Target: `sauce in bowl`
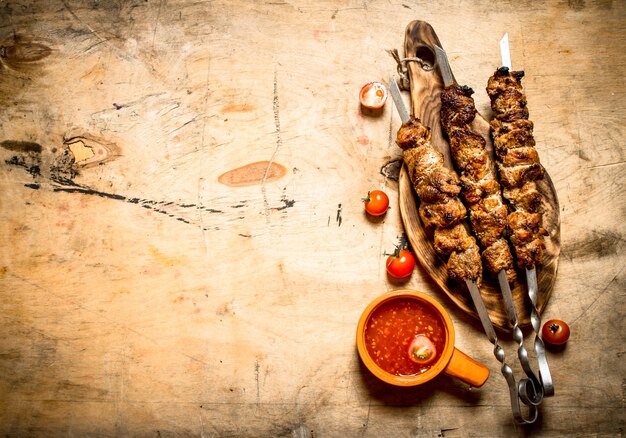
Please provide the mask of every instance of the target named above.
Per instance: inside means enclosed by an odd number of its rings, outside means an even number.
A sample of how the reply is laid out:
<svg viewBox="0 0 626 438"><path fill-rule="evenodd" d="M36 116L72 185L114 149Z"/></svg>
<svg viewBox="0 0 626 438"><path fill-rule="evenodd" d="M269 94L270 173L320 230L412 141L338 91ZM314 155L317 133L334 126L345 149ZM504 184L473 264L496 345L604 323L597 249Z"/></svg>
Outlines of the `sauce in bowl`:
<svg viewBox="0 0 626 438"><path fill-rule="evenodd" d="M439 314L426 303L416 299L406 298L398 298L384 302L374 310L366 324L364 334L366 348L373 361L382 369L391 374L399 376L414 376L425 372L437 363L443 352L446 341L446 331L444 323ZM434 359L425 364L420 364L410 359L407 349L416 335L426 336L435 346L436 353Z"/></svg>

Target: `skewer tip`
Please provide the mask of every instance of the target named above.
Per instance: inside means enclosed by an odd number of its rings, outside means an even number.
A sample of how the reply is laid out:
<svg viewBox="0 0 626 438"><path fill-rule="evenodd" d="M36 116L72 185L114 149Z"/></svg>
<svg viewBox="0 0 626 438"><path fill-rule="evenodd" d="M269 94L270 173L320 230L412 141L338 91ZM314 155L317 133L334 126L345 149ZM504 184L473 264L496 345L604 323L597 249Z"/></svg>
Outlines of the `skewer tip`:
<svg viewBox="0 0 626 438"><path fill-rule="evenodd" d="M509 70L512 70L512 64L510 54L509 44L508 31L500 41L500 47L502 66L509 68Z"/></svg>

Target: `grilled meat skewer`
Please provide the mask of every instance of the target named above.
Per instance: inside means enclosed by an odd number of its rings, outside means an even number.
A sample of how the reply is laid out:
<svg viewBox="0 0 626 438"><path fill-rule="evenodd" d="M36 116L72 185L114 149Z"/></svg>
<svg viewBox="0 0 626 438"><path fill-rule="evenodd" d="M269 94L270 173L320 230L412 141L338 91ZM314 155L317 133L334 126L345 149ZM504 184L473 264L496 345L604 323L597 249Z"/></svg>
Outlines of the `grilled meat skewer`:
<svg viewBox="0 0 626 438"><path fill-rule="evenodd" d="M487 91L495 117L490 124L503 190L503 196L507 200L512 211L507 218L510 241L514 248L517 264L520 268L525 269L531 308L531 323L535 336L534 344L543 394L547 397L554 395L554 386L540 333L541 327L541 317L536 305L538 294L536 267L541 263L545 247L543 237L549 233L542 227L542 214L541 209L542 197L537 188L535 181L543 177L544 170L540 163L538 154L534 147L533 124L529 118L526 98L520 81L525 74L521 71L511 71L507 34L501 42L501 52L508 63L497 70L488 80Z"/></svg>
<svg viewBox="0 0 626 438"><path fill-rule="evenodd" d="M540 163L533 135L533 123L528 119L529 115L526 100L521 83L524 73L520 71L509 71L509 67L500 67L488 81L487 92L491 100L491 106L495 116L491 123L491 127L500 178L503 188L503 196L508 202L511 210L507 219L510 241L514 248L517 264L521 269L531 269L540 264L545 248L543 237L548 234L542 226L542 215L540 210L541 196L534 181L542 178L544 170Z"/></svg>
<svg viewBox="0 0 626 438"><path fill-rule="evenodd" d="M507 223L507 208L503 201L494 166L485 148L485 139L470 127L476 115L476 109L472 97L473 89L453 83L443 88L441 95L441 125L449 140L451 153L456 166L461 173L462 195L469 210L469 216L473 231L483 251L482 256L486 269L496 275L504 269L510 281L515 278L512 255L504 235Z"/></svg>
<svg viewBox="0 0 626 438"><path fill-rule="evenodd" d="M482 276L482 267L478 246L474 237L469 235L462 222L467 215L467 211L458 196L461 191L461 185L457 175L444 166L443 155L434 149L430 142L431 136L430 129L422 124L419 119L412 117L403 123L397 134L396 142L402 150L409 177L420 200L419 215L428 233L433 236L434 248L438 254L447 258L447 267L449 276L456 281L468 280L479 284Z"/></svg>

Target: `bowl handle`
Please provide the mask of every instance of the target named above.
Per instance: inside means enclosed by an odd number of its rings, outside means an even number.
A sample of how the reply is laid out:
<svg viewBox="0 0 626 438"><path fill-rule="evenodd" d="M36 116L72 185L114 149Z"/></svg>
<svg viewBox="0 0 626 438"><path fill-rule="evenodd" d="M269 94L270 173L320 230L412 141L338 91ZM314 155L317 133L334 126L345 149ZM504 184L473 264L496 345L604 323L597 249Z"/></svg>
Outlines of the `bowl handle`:
<svg viewBox="0 0 626 438"><path fill-rule="evenodd" d="M485 382L489 376L490 372L487 367L468 356L464 353L456 348L454 348L453 353L449 362L443 372L447 375L458 378L460 380L474 387L481 387Z"/></svg>

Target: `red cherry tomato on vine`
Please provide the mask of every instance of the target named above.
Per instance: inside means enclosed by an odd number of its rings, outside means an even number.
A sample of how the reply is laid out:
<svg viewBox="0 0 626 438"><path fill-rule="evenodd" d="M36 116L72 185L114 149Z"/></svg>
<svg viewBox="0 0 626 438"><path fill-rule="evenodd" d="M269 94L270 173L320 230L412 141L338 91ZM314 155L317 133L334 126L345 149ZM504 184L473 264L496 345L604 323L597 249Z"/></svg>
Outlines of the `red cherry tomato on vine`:
<svg viewBox="0 0 626 438"><path fill-rule="evenodd" d="M555 320L550 320L545 323L542 328L542 336L543 340L553 345L561 345L565 343L569 339L570 335L570 329L568 325L563 321L554 319Z"/></svg>
<svg viewBox="0 0 626 438"><path fill-rule="evenodd" d="M436 352L436 347L430 339L423 334L418 334L413 338L408 347L408 351L407 352L410 360L421 365L427 364L435 358Z"/></svg>
<svg viewBox="0 0 626 438"><path fill-rule="evenodd" d="M415 264L415 259L411 252L403 249L404 250L396 250L396 252L388 257L386 263L386 267L387 271L392 277L400 279L408 277L412 274Z"/></svg>
<svg viewBox="0 0 626 438"><path fill-rule="evenodd" d="M382 191L378 190L374 190L369 192L367 198L363 198L365 209L367 213L373 216L380 216L384 214L387 210L389 206L389 199L387 195Z"/></svg>

